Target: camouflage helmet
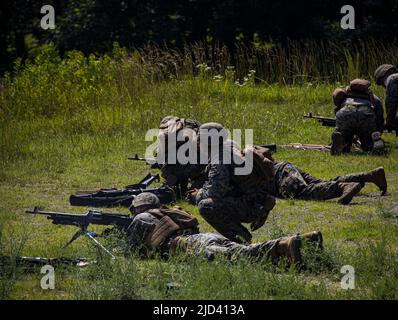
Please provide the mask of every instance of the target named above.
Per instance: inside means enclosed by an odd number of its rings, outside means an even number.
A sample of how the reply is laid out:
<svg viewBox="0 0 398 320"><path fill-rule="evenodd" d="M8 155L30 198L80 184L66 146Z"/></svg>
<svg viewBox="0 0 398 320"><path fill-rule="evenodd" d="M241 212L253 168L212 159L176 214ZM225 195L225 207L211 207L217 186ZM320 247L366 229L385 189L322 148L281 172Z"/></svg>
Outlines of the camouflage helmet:
<svg viewBox="0 0 398 320"><path fill-rule="evenodd" d="M131 207L135 208L146 205L147 206L154 208L159 208L160 206L160 201L158 197L154 194L149 192L143 192L138 195L133 199Z"/></svg>
<svg viewBox="0 0 398 320"><path fill-rule="evenodd" d="M210 145L220 144L220 137L224 142L227 140L228 134L226 129L219 123L214 122L211 122L203 124L199 127L199 135L198 133L199 142L207 141ZM212 137L218 137L219 139L215 139Z"/></svg>
<svg viewBox="0 0 398 320"><path fill-rule="evenodd" d="M374 74L375 82L376 80L377 85L382 85L384 80L384 79L388 73L394 73L398 72L397 68L390 64L382 64L384 65L380 65L376 70Z"/></svg>
<svg viewBox="0 0 398 320"><path fill-rule="evenodd" d="M338 89L335 89L332 95L333 99L333 102L336 107L340 107L343 102L347 96L347 93L345 89L341 88L336 88Z"/></svg>
<svg viewBox="0 0 398 320"><path fill-rule="evenodd" d="M169 125L171 123L175 123L181 118L174 116L165 116L160 122L159 128L162 129L166 129Z"/></svg>

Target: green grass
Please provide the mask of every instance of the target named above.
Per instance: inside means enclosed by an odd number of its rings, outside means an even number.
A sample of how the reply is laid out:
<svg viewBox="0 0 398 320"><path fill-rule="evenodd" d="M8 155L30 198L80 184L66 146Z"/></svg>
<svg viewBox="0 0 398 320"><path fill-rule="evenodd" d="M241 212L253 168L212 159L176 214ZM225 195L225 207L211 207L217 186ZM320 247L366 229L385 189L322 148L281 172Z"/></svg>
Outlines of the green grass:
<svg viewBox="0 0 398 320"><path fill-rule="evenodd" d="M74 227L55 226L42 217L27 215L23 211L38 205L54 211L83 212L84 208L69 207L68 196L79 189L90 189L108 186L123 186L137 181L150 171L143 163L130 162L125 158L136 153L143 154L148 142L144 141L145 131L158 126L160 119L169 114L198 119L202 122L219 121L229 128L253 128L255 143L274 143L283 144L294 142L328 144L332 129L301 118L306 111L333 117L331 94L337 83L306 82L300 85L255 84L250 79L242 86L235 84L225 68L222 81L213 80L214 73L200 70L194 75L184 74L164 80L156 78L156 61L147 61L134 52L126 59L123 50L118 49L110 56L84 58L80 53L72 53L61 61L51 46L25 67L17 67L13 75L4 77L0 97L0 194L1 254L18 254L38 256L61 256L98 258L98 252L83 238L64 250L60 247L76 232ZM240 261L232 265L220 260L209 264L201 258L191 259L177 257L168 262L120 258L115 262L100 260L99 264L83 269L63 269L56 272L56 290L40 289L41 273L25 274L14 268L1 271L1 299L136 299L169 298L210 299L398 299L398 242L397 221L389 210L398 200L398 142L395 136L386 133L385 139L392 144L388 157L365 155L349 155L334 157L322 152L278 150L274 158L291 161L316 176L330 178L347 173L370 170L378 166L385 166L389 185L388 196L381 198L376 187L367 185L350 206L341 206L335 201L313 201L279 200L264 227L254 233L254 241L262 241L285 234L322 230L325 241L325 253L317 260L306 255L310 270L298 272L268 265ZM349 264L356 269L356 289L348 291L340 289L340 267ZM199 217L197 208L182 202L181 206L200 218L202 232L213 230ZM383 99L384 95L380 88L374 87L374 91ZM107 211L127 212L122 207ZM172 289L167 289L167 283L176 283ZM354 69L349 69L352 76L357 76Z"/></svg>

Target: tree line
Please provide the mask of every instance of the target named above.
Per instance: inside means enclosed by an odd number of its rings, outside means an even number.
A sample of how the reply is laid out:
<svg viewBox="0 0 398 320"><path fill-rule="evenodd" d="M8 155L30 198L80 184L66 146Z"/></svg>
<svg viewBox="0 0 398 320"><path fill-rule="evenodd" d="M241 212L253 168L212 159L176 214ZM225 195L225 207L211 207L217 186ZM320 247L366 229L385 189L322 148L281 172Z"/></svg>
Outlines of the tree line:
<svg viewBox="0 0 398 320"><path fill-rule="evenodd" d="M264 0L145 0L48 0L44 3L32 0L7 0L2 2L0 12L0 65L1 71L7 70L16 58L26 59L40 45L50 41L56 44L61 53L71 50L79 50L85 53L100 53L109 51L115 41L126 48L137 48L151 42L156 44L177 47L201 41L211 43L216 41L233 48L236 43L252 43L260 45L284 44L291 40L335 40L344 45L349 46L370 37L390 43L395 43L398 32L398 0L375 0L351 1L351 5L355 8L355 30L343 30L340 26L341 15L340 8L347 3L341 0L332 1L312 0L293 1L283 0L274 1ZM55 29L44 30L39 26L43 15L39 11L44 4L53 5L55 12Z"/></svg>

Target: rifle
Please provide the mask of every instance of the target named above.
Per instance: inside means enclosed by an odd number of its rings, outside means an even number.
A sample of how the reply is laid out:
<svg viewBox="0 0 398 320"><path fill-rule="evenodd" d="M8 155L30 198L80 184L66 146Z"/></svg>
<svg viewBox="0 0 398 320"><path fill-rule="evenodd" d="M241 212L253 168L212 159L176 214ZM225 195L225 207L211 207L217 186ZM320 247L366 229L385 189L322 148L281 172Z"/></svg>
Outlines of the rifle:
<svg viewBox="0 0 398 320"><path fill-rule="evenodd" d="M319 116L315 116L311 114L313 113L309 113L303 116L304 118L315 119L319 121L322 125L322 126L335 127L336 125L336 120L335 118L331 118ZM386 133L386 131L392 133L390 132L395 131L395 132L398 137L398 126L395 128L391 128L388 130L384 130ZM398 124L398 120L397 118L397 122Z"/></svg>
<svg viewBox="0 0 398 320"><path fill-rule="evenodd" d="M155 158L144 158L138 157L138 153L137 155L136 153L134 157L128 157L128 160L135 161L139 161L146 162L146 164L151 165L149 166L153 169L161 169L161 164L157 162Z"/></svg>
<svg viewBox="0 0 398 320"><path fill-rule="evenodd" d="M311 114L313 113L309 113L305 115L304 114L304 118L313 119L315 119L323 125L321 126L334 127L336 126L336 120L335 118L331 118L319 116L315 116Z"/></svg>
<svg viewBox="0 0 398 320"><path fill-rule="evenodd" d="M0 256L0 266L3 268L7 266L13 266L22 267L25 272L29 272L33 271L38 267L42 267L46 265L50 265L56 267L61 265L81 267L96 263L96 260L91 260L84 258L69 258L65 257L49 258L39 257L17 256Z"/></svg>
<svg viewBox="0 0 398 320"><path fill-rule="evenodd" d="M71 205L74 206L110 207L112 207L120 205L125 207L129 207L134 197L139 194L145 192L149 192L157 195L162 204L167 204L175 201L175 196L172 189L165 185L157 188L148 189L147 187L154 181L160 181L159 175L154 175L148 174L146 177L136 184L129 185L122 189L112 188L107 188L91 191L79 191L75 194L71 195L69 199Z"/></svg>
<svg viewBox="0 0 398 320"><path fill-rule="evenodd" d="M90 224L99 225L113 225L122 230L126 230L131 223L133 219L131 216L127 215L112 213L106 213L94 210L89 210L84 214L77 214L43 211L38 207L33 208L35 209L25 211L26 213L33 214L46 215L48 220L52 220L52 223L58 225L65 225L76 226L80 228L63 247L64 249L78 238L83 235L90 239L97 246L113 258L115 258L113 254L108 250L97 240L94 238L99 236L96 232L87 230Z"/></svg>

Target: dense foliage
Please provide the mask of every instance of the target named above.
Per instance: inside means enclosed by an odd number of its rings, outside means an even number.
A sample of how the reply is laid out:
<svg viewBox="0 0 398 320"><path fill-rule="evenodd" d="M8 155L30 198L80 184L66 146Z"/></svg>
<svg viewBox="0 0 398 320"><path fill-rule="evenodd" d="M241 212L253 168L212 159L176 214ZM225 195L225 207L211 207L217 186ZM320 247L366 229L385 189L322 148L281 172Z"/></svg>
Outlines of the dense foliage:
<svg viewBox="0 0 398 320"><path fill-rule="evenodd" d="M146 1L130 0L48 0L44 4L52 4L55 9L56 28L52 30L41 30L40 25L42 2L27 0L7 0L2 2L0 13L0 62L3 70L17 57L26 58L36 46L50 40L57 44L62 53L69 50L78 49L85 53L102 52L110 50L114 41L129 48L142 46L150 42L180 47L186 44L202 41L209 43L219 42L233 48L236 43L254 43L258 46L268 46L274 43L286 45L288 40L338 40L342 47L349 47L361 39L371 37L389 43L394 42L398 33L398 0L378 0L350 1L356 11L356 30L344 30L340 29L341 7L347 3L343 0L333 1L305 0L301 1L239 0L214 1L208 0L150 0Z"/></svg>

